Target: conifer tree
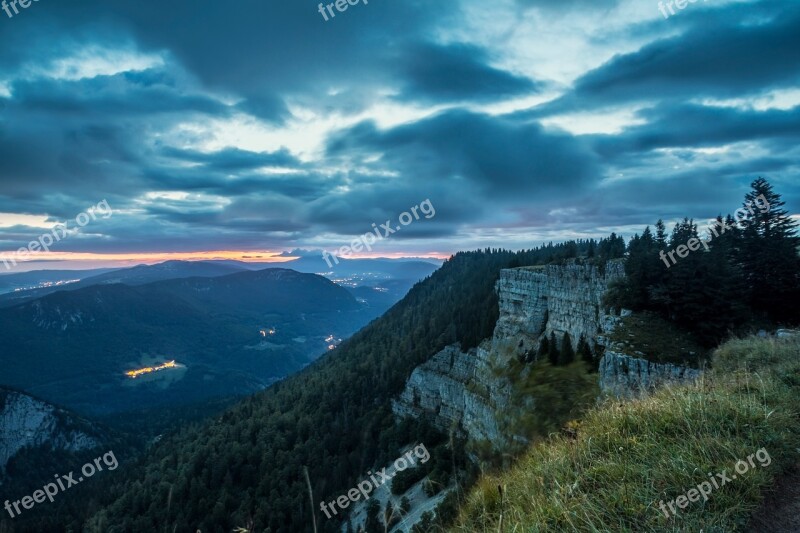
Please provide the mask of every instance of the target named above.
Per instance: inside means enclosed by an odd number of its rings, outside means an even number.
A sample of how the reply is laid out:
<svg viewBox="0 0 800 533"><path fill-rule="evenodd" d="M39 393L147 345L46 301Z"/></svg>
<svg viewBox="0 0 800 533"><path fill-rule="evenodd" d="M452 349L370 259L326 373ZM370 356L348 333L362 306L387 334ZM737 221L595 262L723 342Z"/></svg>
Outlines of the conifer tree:
<svg viewBox="0 0 800 533"><path fill-rule="evenodd" d="M594 359L592 351L584 335L581 335L577 347L577 356L582 360L587 363L590 368L594 368Z"/></svg>
<svg viewBox="0 0 800 533"><path fill-rule="evenodd" d="M659 250L666 248L667 242L666 228L663 220L659 219L655 226L656 228L655 243Z"/></svg>
<svg viewBox="0 0 800 533"><path fill-rule="evenodd" d="M380 504L376 499L371 499L367 505L366 509L365 532L368 533L384 533L384 528L380 520L381 508Z"/></svg>
<svg viewBox="0 0 800 533"><path fill-rule="evenodd" d="M743 212L748 214L740 223L742 229L738 256L747 290L749 302L755 310L777 321L797 321L800 317L798 299L800 295L800 261L798 257L798 248L800 241L797 236L797 224L789 216L780 195L774 192L772 186L762 177L751 182L751 191L746 195L743 209L737 211L737 219Z"/></svg>
<svg viewBox="0 0 800 533"><path fill-rule="evenodd" d="M558 364L560 353L555 335L555 332L551 332L551 334L548 345L548 358L550 362L554 366Z"/></svg>
<svg viewBox="0 0 800 533"><path fill-rule="evenodd" d="M537 357L538 360L544 360L545 358L549 358L550 350L550 343L548 337L544 336L541 340L539 345Z"/></svg>
<svg viewBox="0 0 800 533"><path fill-rule="evenodd" d="M571 339L569 333L565 331L562 341L559 359L558 358L558 362L560 366L565 366L570 364L574 361L575 357L575 353L573 348L571 344Z"/></svg>

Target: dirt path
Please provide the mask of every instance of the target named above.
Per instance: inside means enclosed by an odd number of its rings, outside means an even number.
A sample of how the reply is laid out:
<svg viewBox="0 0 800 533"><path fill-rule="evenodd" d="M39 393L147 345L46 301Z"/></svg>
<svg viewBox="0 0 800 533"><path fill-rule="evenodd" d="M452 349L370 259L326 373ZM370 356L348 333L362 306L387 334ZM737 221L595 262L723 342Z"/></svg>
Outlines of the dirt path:
<svg viewBox="0 0 800 533"><path fill-rule="evenodd" d="M757 512L747 529L748 533L795 533L800 532L800 464L795 469L780 480L776 487L776 491L768 497L762 506Z"/></svg>

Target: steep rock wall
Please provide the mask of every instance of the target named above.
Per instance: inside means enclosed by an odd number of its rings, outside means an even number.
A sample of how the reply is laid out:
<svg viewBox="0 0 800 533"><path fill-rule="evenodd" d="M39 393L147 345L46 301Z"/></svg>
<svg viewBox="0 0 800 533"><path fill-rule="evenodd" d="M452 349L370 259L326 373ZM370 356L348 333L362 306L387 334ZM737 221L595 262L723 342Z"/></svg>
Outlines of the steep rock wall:
<svg viewBox="0 0 800 533"><path fill-rule="evenodd" d="M666 385L677 385L690 383L698 379L703 374L702 370L677 365L656 363L622 354L611 350L607 350L601 360L599 366L599 381L601 390L605 393L620 398L635 398L649 393L659 387Z"/></svg>
<svg viewBox="0 0 800 533"><path fill-rule="evenodd" d="M458 345L450 345L413 371L402 394L393 403L393 411L399 418L412 417L425 419L442 432L447 433L452 429L460 436L474 440L503 441L495 413L507 406L511 386L506 380L493 376L490 360L491 356L488 343L484 343L479 347L463 353Z"/></svg>
<svg viewBox="0 0 800 533"><path fill-rule="evenodd" d="M537 348L541 337L555 333L559 342L565 333L569 333L574 349L582 335L592 347L595 343L595 337L601 330L604 317L602 298L611 282L624 276L624 268L621 262L608 262L603 270L593 265L570 264L566 265L553 265L502 270L497 285L500 315L494 332L493 341L495 345L510 340L523 344L519 347L524 350Z"/></svg>
<svg viewBox="0 0 800 533"><path fill-rule="evenodd" d="M501 415L507 420L512 388L511 382L495 369L506 367L510 359L537 348L542 336L555 332L559 339L568 331L575 346L582 335L594 346L596 336L608 322L601 305L602 297L610 282L624 275L622 264L610 261L603 271L592 265L575 264L502 270L496 286L499 300L500 315L492 337L475 349L463 353L458 346L449 346L415 369L399 397L393 401L393 411L397 417L425 418L444 433L454 429L457 433L476 441L488 441L497 447L503 446L508 438L515 438L501 429L508 420L500 421Z"/></svg>
<svg viewBox="0 0 800 533"><path fill-rule="evenodd" d="M2 474L9 460L24 447L37 447L42 446L69 451L79 451L96 447L100 445L100 437L89 431L83 431L66 422L70 415L45 402L24 394L0 388L0 474Z"/></svg>

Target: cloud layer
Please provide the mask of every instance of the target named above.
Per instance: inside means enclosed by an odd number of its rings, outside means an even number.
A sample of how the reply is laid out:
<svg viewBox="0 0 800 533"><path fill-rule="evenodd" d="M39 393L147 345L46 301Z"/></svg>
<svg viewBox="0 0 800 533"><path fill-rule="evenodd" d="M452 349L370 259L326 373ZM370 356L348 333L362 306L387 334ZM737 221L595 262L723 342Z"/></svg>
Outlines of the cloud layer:
<svg viewBox="0 0 800 533"><path fill-rule="evenodd" d="M0 250L15 250L40 234L43 226L73 217L104 198L115 208L114 216L61 243L61 252L136 254L209 250L276 251L337 247L428 198L436 207L437 217L415 223L382 244L378 253L415 255L489 246L526 247L548 240L601 235L612 230L628 234L659 218L710 217L736 208L750 180L762 174L773 182L793 213L800 212L797 174L800 126L800 5L787 1L695 3L665 21L655 3L627 0L552 2L525 0L431 2L372 0L324 22L314 2L153 2L76 0L66 3L38 3L10 19L0 12L5 51L0 58Z"/></svg>

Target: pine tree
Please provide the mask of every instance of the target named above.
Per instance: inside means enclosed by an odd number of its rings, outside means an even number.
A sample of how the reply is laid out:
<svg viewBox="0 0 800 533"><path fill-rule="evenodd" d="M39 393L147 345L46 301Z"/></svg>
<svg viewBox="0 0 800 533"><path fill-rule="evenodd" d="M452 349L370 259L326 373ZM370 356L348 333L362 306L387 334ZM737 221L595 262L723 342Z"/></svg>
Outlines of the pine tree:
<svg viewBox="0 0 800 533"><path fill-rule="evenodd" d="M661 250L665 249L667 244L666 228L663 220L659 219L655 225L656 229L655 243L658 249Z"/></svg>
<svg viewBox="0 0 800 533"><path fill-rule="evenodd" d="M570 364L574 361L575 357L575 353L573 348L571 344L571 339L569 333L565 332L563 337L562 342L560 354L558 361L559 366L565 366Z"/></svg>
<svg viewBox="0 0 800 533"><path fill-rule="evenodd" d="M550 351L550 343L548 338L545 335L541 340L539 345L537 357L538 360L543 360L547 357L549 357Z"/></svg>
<svg viewBox="0 0 800 533"><path fill-rule="evenodd" d="M557 365L560 357L560 352L558 348L558 344L555 336L555 332L551 332L551 334L548 345L548 359L553 366Z"/></svg>
<svg viewBox="0 0 800 533"><path fill-rule="evenodd" d="M800 293L800 261L798 257L798 248L800 241L797 236L797 225L783 208L785 204L765 179L759 178L751 182L751 191L746 195L743 209L736 211L742 228L738 257L751 306L757 311L776 321L797 321L800 317L799 303Z"/></svg>
<svg viewBox="0 0 800 533"><path fill-rule="evenodd" d="M581 335L577 347L577 354L580 359L587 363L590 368L594 368L594 359L593 354L591 348L586 340L584 335Z"/></svg>
<svg viewBox="0 0 800 533"><path fill-rule="evenodd" d="M433 512L427 511L422 514L421 519L419 523L413 527L412 532L415 533L428 533L433 530L434 522L434 516Z"/></svg>

